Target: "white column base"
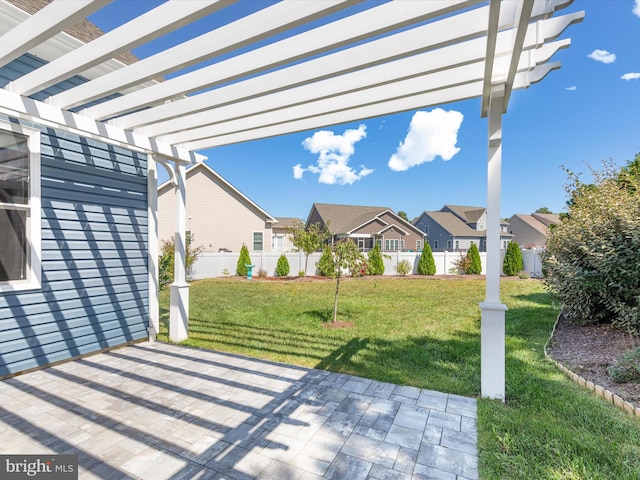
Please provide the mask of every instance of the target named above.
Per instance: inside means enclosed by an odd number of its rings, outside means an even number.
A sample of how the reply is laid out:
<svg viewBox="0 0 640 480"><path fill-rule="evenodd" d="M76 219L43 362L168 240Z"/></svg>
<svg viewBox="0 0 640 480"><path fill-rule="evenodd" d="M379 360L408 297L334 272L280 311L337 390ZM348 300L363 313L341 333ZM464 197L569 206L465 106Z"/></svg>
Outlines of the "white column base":
<svg viewBox="0 0 640 480"><path fill-rule="evenodd" d="M481 310L481 397L505 401L505 313L507 309L506 305L498 302L484 302L480 304Z"/></svg>
<svg viewBox="0 0 640 480"><path fill-rule="evenodd" d="M153 327L154 326L150 326L149 328L148 326L148 340L151 342L155 342L157 339L157 333Z"/></svg>
<svg viewBox="0 0 640 480"><path fill-rule="evenodd" d="M170 309L169 332L169 339L174 342L179 342L185 340L188 336L189 299L189 284L172 284L170 287Z"/></svg>

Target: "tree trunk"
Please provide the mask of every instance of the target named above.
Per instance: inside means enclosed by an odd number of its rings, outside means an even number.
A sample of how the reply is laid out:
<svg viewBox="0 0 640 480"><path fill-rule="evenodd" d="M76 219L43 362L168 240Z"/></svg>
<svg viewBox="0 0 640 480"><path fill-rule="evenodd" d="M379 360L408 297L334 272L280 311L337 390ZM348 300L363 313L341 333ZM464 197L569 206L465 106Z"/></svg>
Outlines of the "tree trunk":
<svg viewBox="0 0 640 480"><path fill-rule="evenodd" d="M340 273L336 278L336 286L334 304L333 323L337 323L338 302L339 287L340 277Z"/></svg>

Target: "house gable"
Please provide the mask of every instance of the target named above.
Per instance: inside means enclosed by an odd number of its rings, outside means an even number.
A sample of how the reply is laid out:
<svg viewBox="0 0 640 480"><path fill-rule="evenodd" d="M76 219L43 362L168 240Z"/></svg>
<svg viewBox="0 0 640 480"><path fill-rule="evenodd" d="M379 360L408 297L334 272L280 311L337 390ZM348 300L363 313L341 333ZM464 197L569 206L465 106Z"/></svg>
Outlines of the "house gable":
<svg viewBox="0 0 640 480"><path fill-rule="evenodd" d="M515 241L521 246L542 246L546 244L549 226L555 224L560 223L559 215L553 214L534 214L530 215L522 214L514 214L509 221L509 229L512 234Z"/></svg>
<svg viewBox="0 0 640 480"><path fill-rule="evenodd" d="M186 226L193 236L195 245L203 247L203 251L216 252L221 249L239 251L243 243L252 250L254 242L254 234L262 236L262 244L265 251L270 251L272 234L271 226L276 223L276 219L265 211L208 166L202 163L188 169L186 175L187 190L188 192L186 205L187 219ZM167 240L174 236L175 228L175 202L172 185L168 182L158 187L158 231L160 240Z"/></svg>

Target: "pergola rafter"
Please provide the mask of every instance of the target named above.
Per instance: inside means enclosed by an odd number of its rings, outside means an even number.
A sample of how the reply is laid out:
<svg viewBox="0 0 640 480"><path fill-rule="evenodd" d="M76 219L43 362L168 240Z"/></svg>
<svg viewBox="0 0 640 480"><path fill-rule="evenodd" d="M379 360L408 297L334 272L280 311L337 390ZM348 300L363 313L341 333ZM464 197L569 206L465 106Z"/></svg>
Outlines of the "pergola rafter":
<svg viewBox="0 0 640 480"><path fill-rule="evenodd" d="M557 15L572 0L405 0L366 2L355 0L281 0L244 13L245 0L170 0L86 43L62 33L65 28L94 11L108 7L110 0L56 0L32 16L1 0L4 30L0 31L0 67L28 52L46 61L43 66L17 76L0 91L0 113L53 126L148 152L150 157L171 169L177 191L176 277L171 296L171 338L179 341L187 335L188 289L184 275L185 164L203 160L200 150L476 98L480 99L480 116L489 118L489 155L487 258L487 298L482 304L482 396L504 398L504 308L499 299L499 227L502 120L513 90L524 89L542 79L560 64L549 61L557 51L570 45L569 39L555 41L569 25L583 20L583 12ZM117 55L198 21L211 23L209 31L127 66L113 58ZM38 100L48 88L73 77L76 85L50 95L44 102ZM151 161L150 178L155 178L155 161ZM236 8L233 15L224 18L225 11ZM152 315L152 331L157 328L157 319ZM149 262L155 262L155 253L150 251ZM77 86L78 75L87 81ZM150 209L156 200L149 196Z"/></svg>

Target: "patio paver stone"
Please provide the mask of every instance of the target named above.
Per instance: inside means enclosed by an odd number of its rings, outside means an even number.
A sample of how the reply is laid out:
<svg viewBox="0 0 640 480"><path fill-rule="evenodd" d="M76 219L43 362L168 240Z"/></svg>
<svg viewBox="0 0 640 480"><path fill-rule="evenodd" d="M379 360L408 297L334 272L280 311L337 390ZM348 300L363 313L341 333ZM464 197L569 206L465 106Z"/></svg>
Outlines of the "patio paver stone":
<svg viewBox="0 0 640 480"><path fill-rule="evenodd" d="M0 381L0 454L77 454L79 461L79 478L163 480L167 479L350 479L478 479L476 399L240 356L156 342L143 342L61 364Z"/></svg>

